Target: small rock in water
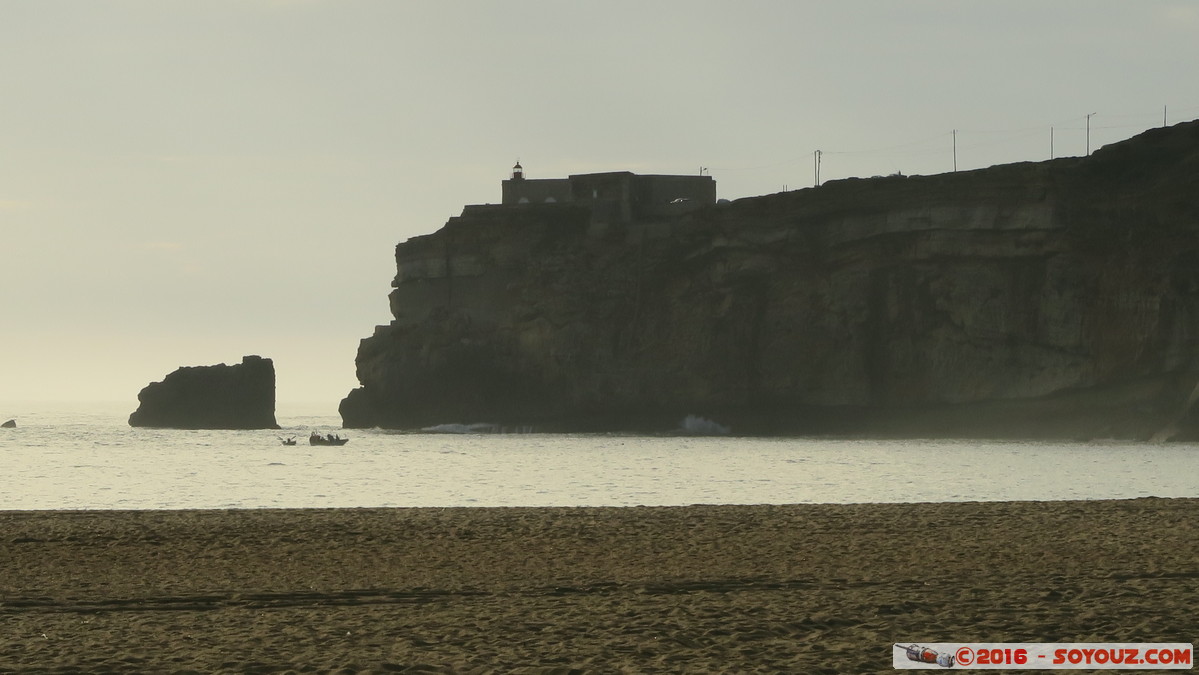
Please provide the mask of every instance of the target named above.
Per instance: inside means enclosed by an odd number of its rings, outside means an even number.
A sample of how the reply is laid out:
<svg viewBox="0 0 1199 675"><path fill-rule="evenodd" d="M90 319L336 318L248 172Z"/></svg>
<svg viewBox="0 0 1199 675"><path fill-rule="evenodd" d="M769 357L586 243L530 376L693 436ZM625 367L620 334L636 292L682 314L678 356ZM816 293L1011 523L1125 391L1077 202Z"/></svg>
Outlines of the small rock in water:
<svg viewBox="0 0 1199 675"><path fill-rule="evenodd" d="M0 428L15 428L16 426L15 420L11 419L0 424Z"/></svg>

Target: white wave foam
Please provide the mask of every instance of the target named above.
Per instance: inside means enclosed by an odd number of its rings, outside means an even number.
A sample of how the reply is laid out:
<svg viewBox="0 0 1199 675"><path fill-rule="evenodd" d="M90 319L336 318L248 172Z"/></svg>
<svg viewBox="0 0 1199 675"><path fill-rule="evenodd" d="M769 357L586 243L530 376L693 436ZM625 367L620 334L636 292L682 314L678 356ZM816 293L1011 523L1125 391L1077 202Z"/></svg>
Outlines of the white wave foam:
<svg viewBox="0 0 1199 675"><path fill-rule="evenodd" d="M695 435L729 435L731 432L731 428L720 424L714 421L695 415L688 415L682 421L680 425L680 432Z"/></svg>

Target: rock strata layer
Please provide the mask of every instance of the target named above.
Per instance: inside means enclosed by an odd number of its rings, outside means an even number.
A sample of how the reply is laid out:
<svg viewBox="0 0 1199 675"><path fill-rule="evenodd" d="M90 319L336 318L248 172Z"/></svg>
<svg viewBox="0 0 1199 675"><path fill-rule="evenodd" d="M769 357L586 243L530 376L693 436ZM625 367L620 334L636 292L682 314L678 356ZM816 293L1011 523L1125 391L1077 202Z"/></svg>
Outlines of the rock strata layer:
<svg viewBox="0 0 1199 675"><path fill-rule="evenodd" d="M188 429L279 429L275 417L275 372L271 359L252 355L243 357L242 363L234 365L219 364L211 366L182 367L166 376L163 381L149 384L138 394L139 408L129 417L129 425L136 427L158 427Z"/></svg>
<svg viewBox="0 0 1199 675"><path fill-rule="evenodd" d="M492 422L551 430L670 430L691 413L730 427L734 433L1057 438L1194 438L1197 426L1188 411L1199 372L1199 121L1147 132L1086 156L941 175L840 180L810 189L734 201L673 218L613 225L574 205L468 207L436 233L400 243L390 303L394 320L361 343L356 362L360 384L340 405L344 426L409 428L446 423Z"/></svg>

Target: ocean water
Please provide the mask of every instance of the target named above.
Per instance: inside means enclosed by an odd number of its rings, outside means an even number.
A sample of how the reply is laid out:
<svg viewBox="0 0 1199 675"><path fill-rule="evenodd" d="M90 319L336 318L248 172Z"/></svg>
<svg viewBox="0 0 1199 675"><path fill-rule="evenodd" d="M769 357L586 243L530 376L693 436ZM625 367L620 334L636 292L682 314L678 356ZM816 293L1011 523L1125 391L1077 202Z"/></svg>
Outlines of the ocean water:
<svg viewBox="0 0 1199 675"><path fill-rule="evenodd" d="M1145 497L1199 497L1199 446L1189 444L993 442L958 440L887 441L798 438L464 433L403 433L380 430L340 430L340 417L318 409L278 415L282 430L242 431L196 431L130 428L125 421L135 405L93 404L3 404L0 419L16 418L17 428L0 430L0 510L508 506L599 506L1107 499ZM311 430L348 436L351 442L341 447L309 446L306 437ZM282 437L297 436L297 446L282 446Z"/></svg>

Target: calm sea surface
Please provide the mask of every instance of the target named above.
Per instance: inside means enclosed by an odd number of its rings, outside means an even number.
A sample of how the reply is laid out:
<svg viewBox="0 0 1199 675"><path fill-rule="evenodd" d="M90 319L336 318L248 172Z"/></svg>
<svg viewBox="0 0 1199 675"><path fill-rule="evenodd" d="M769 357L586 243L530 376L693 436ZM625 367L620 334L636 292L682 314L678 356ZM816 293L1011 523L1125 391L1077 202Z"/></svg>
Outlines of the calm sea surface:
<svg viewBox="0 0 1199 675"><path fill-rule="evenodd" d="M1179 444L985 442L949 440L889 441L592 435L400 433L377 430L340 430L340 417L321 411L289 417L281 409L279 431L191 431L130 428L125 421L136 405L3 404L0 421L15 417L18 427L0 431L0 510L492 506L596 506L1102 499L1144 497L1199 497L1199 445ZM313 430L351 437L348 446L309 447L306 437ZM282 446L281 437L297 436L298 446Z"/></svg>

